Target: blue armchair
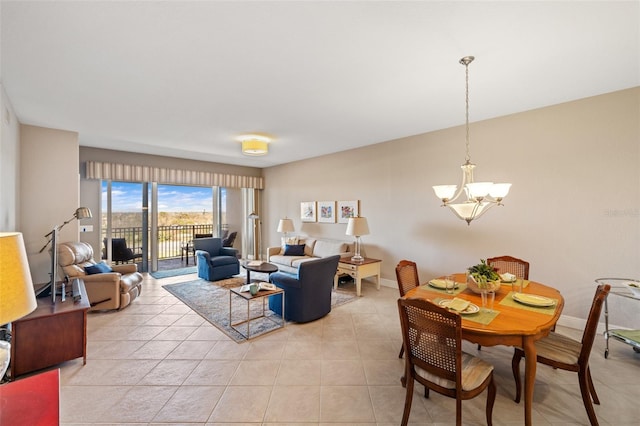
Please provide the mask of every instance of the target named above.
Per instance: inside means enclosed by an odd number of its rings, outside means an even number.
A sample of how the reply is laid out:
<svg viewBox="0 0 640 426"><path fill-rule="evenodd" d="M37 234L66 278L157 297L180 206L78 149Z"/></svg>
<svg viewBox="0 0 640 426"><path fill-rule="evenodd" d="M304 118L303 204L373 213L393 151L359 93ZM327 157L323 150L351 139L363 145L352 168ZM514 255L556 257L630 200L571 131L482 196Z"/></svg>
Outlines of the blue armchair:
<svg viewBox="0 0 640 426"><path fill-rule="evenodd" d="M198 277L211 281L215 281L227 278L239 274L239 261L237 257L237 249L222 247L222 238L201 238L193 240L197 262Z"/></svg>
<svg viewBox="0 0 640 426"><path fill-rule="evenodd" d="M293 275L285 272L278 272L271 274L270 281L278 287L284 289L285 305L285 319L301 323L312 321L320 318L331 312L331 294L340 256L336 255L315 260L307 261L300 264L297 275ZM269 308L276 313L282 315L282 295L274 295L269 298Z"/></svg>

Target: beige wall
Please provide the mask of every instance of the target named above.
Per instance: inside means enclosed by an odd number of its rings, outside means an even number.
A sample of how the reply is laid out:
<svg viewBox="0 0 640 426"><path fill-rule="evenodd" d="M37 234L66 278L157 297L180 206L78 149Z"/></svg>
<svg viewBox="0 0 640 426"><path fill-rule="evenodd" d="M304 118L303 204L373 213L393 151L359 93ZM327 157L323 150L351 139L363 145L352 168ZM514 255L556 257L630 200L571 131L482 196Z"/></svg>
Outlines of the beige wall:
<svg viewBox="0 0 640 426"><path fill-rule="evenodd" d="M21 162L20 185L20 203L22 230L33 280L36 283L47 282L49 278L49 255L47 249L42 253L37 253L47 240L44 236L57 226L70 219L80 205L79 188L78 143L78 133L26 125L20 125L20 150ZM78 241L78 221L74 220L59 232L60 241Z"/></svg>
<svg viewBox="0 0 640 426"><path fill-rule="evenodd" d="M19 231L20 222L19 217L19 172L20 174L19 124L11 103L4 90L4 86L0 85L0 118L1 122L0 129L0 231Z"/></svg>
<svg viewBox="0 0 640 426"><path fill-rule="evenodd" d="M382 273L387 282L395 281L394 268L400 259L411 259L418 263L421 280L455 271L462 271L482 258L507 254L526 259L531 263L530 278L558 287L566 299L564 316L585 319L593 296L597 277L640 277L640 155L639 146L640 88L627 90L471 124L471 158L476 165L476 180L510 181L514 185L503 207L496 207L470 226L458 219L435 198L431 185L460 183L460 167L464 160L464 126L405 138L335 154L265 169L265 211L264 232L266 245L277 245L280 237L276 230L278 219L285 216L294 218L297 233L345 239L345 224L300 223L299 216L300 201L343 200L360 200L361 214L368 219L371 234L362 238L367 256L383 259ZM614 319L618 324L640 326L636 305L612 300L613 308L620 313Z"/></svg>

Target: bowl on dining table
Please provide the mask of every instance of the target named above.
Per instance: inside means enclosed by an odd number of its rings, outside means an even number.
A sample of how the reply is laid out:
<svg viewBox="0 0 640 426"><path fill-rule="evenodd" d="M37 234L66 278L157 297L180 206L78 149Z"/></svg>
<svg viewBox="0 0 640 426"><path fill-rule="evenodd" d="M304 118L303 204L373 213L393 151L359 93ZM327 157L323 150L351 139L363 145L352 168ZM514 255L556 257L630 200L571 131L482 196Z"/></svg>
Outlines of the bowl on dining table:
<svg viewBox="0 0 640 426"><path fill-rule="evenodd" d="M467 278L467 287L473 292L477 294L481 294L483 290L492 291L497 292L500 288L500 281L490 281L484 284L484 287L481 287L475 280L473 276L470 273Z"/></svg>

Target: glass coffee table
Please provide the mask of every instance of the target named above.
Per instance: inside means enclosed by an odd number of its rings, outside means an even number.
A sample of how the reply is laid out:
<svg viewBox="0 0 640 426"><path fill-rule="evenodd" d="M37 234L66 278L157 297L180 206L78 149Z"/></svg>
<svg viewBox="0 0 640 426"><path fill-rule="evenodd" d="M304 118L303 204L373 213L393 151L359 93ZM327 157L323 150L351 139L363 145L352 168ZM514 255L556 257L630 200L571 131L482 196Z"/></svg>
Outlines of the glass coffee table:
<svg viewBox="0 0 640 426"><path fill-rule="evenodd" d="M246 269L247 272L246 277L246 284L250 284L251 282L250 274L253 270L253 272L258 272L270 274L278 271L278 267L276 265L266 262L260 262L259 265L257 261L245 261L241 263L242 267Z"/></svg>

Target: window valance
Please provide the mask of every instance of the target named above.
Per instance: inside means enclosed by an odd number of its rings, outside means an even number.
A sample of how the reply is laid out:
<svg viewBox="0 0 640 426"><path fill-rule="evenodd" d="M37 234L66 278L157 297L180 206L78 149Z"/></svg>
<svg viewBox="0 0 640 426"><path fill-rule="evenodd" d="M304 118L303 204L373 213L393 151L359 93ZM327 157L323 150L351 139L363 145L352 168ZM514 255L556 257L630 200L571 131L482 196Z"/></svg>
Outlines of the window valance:
<svg viewBox="0 0 640 426"><path fill-rule="evenodd" d="M162 184L169 184L203 186L214 186L232 188L245 188L264 189L264 182L262 177L234 175L219 173L185 170L146 166L90 161L86 161L86 179L107 179L128 182L156 182Z"/></svg>

